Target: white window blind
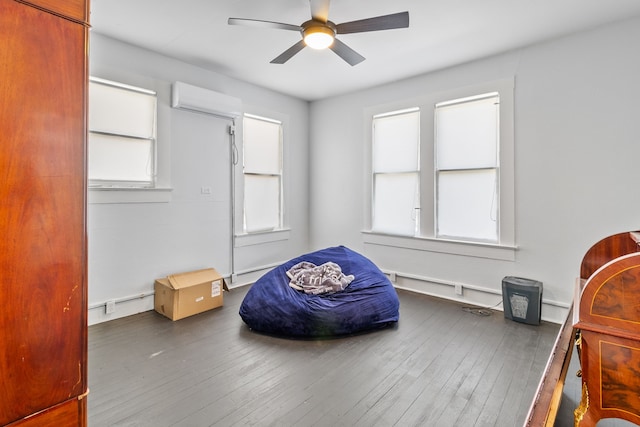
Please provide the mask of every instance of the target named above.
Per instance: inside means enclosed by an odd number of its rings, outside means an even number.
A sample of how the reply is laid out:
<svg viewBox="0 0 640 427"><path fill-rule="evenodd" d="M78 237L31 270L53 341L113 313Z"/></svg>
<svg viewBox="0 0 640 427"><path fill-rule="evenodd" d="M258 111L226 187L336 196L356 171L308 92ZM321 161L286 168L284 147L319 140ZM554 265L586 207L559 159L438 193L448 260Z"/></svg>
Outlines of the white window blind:
<svg viewBox="0 0 640 427"><path fill-rule="evenodd" d="M89 85L89 157L88 163L89 184L94 185L148 187L154 184L155 170L156 125L157 96L155 92L100 79L92 78Z"/></svg>
<svg viewBox="0 0 640 427"><path fill-rule="evenodd" d="M436 182L436 237L493 242L499 242L499 127L499 97L496 92L479 96L436 104L435 112Z"/></svg>
<svg viewBox="0 0 640 427"><path fill-rule="evenodd" d="M416 109L412 109L374 116L373 122L373 201L372 230L385 233L414 236L419 232L419 219L420 197L419 180L420 176L419 155L420 135L419 128L420 112Z"/></svg>
<svg viewBox="0 0 640 427"><path fill-rule="evenodd" d="M282 228L282 123L278 121L246 114L243 120L243 164L244 186L244 231L248 233L272 230Z"/></svg>

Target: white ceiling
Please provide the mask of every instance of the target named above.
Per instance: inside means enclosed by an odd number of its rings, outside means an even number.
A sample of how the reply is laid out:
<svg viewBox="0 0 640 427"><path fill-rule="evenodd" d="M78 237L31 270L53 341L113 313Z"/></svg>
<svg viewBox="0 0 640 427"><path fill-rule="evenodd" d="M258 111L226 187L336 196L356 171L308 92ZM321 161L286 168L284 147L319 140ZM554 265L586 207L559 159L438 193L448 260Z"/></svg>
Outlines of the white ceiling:
<svg viewBox="0 0 640 427"><path fill-rule="evenodd" d="M298 25L310 18L309 0L91 0L92 31L164 54L192 64L306 100L316 100L424 73L575 32L640 15L640 0L332 0L328 18L336 24L366 18L405 11L410 13L410 28L342 35L337 37L367 59L352 68L330 50L318 51L306 48L283 65L269 64L270 61L299 40L301 36L296 31L290 31L227 25L227 18L232 17L274 21Z"/></svg>

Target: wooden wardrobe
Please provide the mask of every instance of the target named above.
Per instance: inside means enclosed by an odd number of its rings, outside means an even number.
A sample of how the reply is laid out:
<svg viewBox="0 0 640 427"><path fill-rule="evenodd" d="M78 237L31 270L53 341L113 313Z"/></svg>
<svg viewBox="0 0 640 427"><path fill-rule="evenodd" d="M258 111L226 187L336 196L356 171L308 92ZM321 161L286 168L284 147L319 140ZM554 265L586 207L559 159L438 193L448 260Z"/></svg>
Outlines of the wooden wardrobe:
<svg viewBox="0 0 640 427"><path fill-rule="evenodd" d="M36 0L32 1L0 0L0 352L0 426L86 426L87 367L86 202L86 127L88 64L88 29L89 7L87 0Z"/></svg>

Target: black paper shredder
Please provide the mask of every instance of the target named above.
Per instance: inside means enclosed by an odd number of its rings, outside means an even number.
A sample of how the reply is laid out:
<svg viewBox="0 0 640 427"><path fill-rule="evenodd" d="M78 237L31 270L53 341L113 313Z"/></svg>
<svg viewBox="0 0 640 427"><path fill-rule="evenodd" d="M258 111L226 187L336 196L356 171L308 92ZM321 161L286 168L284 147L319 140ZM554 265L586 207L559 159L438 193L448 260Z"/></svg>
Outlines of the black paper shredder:
<svg viewBox="0 0 640 427"><path fill-rule="evenodd" d="M541 318L541 309L543 285L540 281L518 277L507 276L502 279L502 290L504 313L505 318L515 321L533 325L539 325Z"/></svg>

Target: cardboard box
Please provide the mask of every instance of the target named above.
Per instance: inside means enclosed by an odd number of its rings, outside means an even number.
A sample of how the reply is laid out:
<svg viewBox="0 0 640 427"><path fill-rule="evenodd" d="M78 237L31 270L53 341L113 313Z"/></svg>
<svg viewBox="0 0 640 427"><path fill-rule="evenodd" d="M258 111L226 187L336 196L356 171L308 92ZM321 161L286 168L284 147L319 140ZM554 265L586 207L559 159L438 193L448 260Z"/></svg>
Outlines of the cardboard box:
<svg viewBox="0 0 640 427"><path fill-rule="evenodd" d="M183 318L209 310L223 305L223 290L229 290L224 280L216 270L212 268L206 269L171 275L165 278L157 279L154 284L155 293L154 298L154 307L157 312L175 321Z"/></svg>

